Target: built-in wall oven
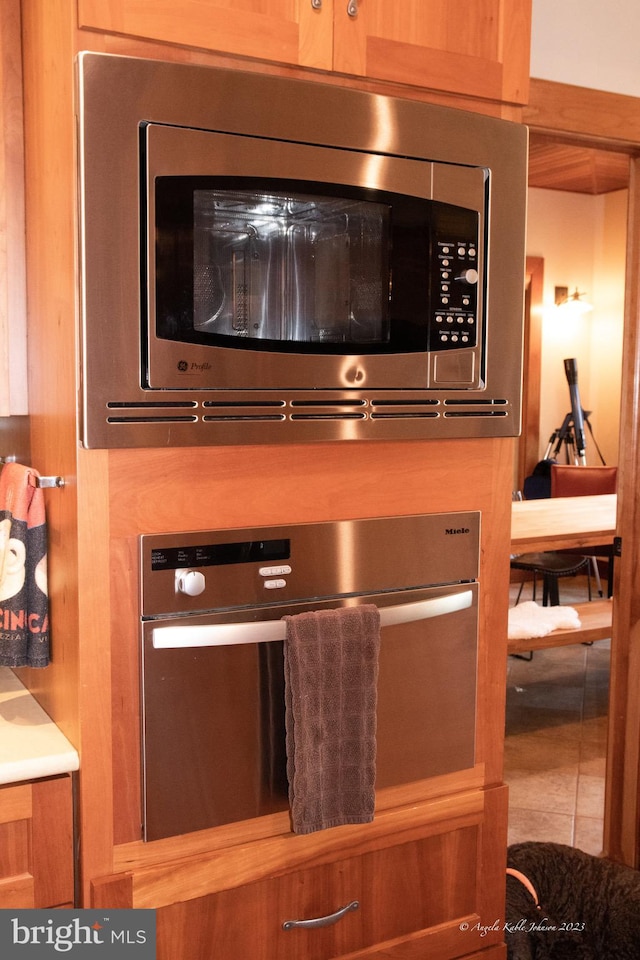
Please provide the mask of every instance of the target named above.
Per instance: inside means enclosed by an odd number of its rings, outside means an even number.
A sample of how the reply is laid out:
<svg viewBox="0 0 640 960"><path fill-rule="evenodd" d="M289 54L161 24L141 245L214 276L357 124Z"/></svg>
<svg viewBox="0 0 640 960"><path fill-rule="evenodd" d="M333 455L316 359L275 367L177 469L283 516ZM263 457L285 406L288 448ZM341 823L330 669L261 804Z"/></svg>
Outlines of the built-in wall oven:
<svg viewBox="0 0 640 960"><path fill-rule="evenodd" d="M82 442L90 447L514 435L519 431L524 267L527 131L522 125L470 113L317 83L182 64L83 52L78 59L78 93L82 298Z"/></svg>
<svg viewBox="0 0 640 960"><path fill-rule="evenodd" d="M479 513L469 512L144 536L140 538L143 785L143 833L148 841L287 810L283 649L286 615L366 603L379 607L381 623L377 709L376 790L473 767L475 752Z"/></svg>

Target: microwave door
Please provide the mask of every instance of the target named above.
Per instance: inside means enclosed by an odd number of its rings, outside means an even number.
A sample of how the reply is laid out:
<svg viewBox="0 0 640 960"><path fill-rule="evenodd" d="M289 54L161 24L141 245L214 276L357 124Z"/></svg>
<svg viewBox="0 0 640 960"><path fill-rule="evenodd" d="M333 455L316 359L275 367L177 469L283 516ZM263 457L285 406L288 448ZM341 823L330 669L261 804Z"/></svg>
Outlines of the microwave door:
<svg viewBox="0 0 640 960"><path fill-rule="evenodd" d="M146 375L148 388L263 389L273 390L426 388L437 384L466 389L482 385L484 240L487 175L485 169L452 166L394 156L371 157L361 152L149 124L145 130L147 192L146 255Z"/></svg>

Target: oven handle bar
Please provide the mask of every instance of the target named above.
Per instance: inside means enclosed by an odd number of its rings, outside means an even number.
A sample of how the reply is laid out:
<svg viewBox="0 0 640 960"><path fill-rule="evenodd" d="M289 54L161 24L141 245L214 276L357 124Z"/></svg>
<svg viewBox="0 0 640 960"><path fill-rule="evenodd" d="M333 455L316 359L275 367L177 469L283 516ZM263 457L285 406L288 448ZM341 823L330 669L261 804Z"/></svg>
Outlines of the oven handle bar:
<svg viewBox="0 0 640 960"><path fill-rule="evenodd" d="M243 644L285 640L286 624L283 619L274 620L192 625L154 627L152 631L152 646L157 649L172 649ZM469 608L473 602L473 593L471 589L436 598L380 608L380 623L382 627L408 623L437 617Z"/></svg>

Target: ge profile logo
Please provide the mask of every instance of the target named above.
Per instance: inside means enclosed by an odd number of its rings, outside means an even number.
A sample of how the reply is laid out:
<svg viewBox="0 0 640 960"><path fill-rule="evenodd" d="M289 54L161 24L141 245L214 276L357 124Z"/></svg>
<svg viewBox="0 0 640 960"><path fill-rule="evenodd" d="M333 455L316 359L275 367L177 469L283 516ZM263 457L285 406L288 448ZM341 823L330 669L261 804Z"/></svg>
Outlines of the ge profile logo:
<svg viewBox="0 0 640 960"><path fill-rule="evenodd" d="M182 372L186 372L188 369L188 365L187 361L183 360L181 360L177 363L177 367L178 371Z"/></svg>

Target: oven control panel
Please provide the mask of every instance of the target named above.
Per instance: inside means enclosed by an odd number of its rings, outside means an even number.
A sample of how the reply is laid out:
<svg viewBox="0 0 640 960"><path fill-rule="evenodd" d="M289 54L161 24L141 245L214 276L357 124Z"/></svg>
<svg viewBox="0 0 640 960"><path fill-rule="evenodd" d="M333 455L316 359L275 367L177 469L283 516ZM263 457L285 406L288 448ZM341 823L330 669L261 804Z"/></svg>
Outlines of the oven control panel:
<svg viewBox="0 0 640 960"><path fill-rule="evenodd" d="M221 612L294 600L310 600L477 580L479 559L480 513L466 512L303 524L265 528L207 531L141 536L140 541L141 613L143 619L217 610Z"/></svg>
<svg viewBox="0 0 640 960"><path fill-rule="evenodd" d="M184 569L178 568L175 572L175 587L176 593L181 593L191 597L199 596L206 590L206 578L202 571L195 569ZM286 577L293 571L289 564L281 564L283 565L259 567L258 573L263 579L264 588L268 590L281 589L287 585Z"/></svg>

